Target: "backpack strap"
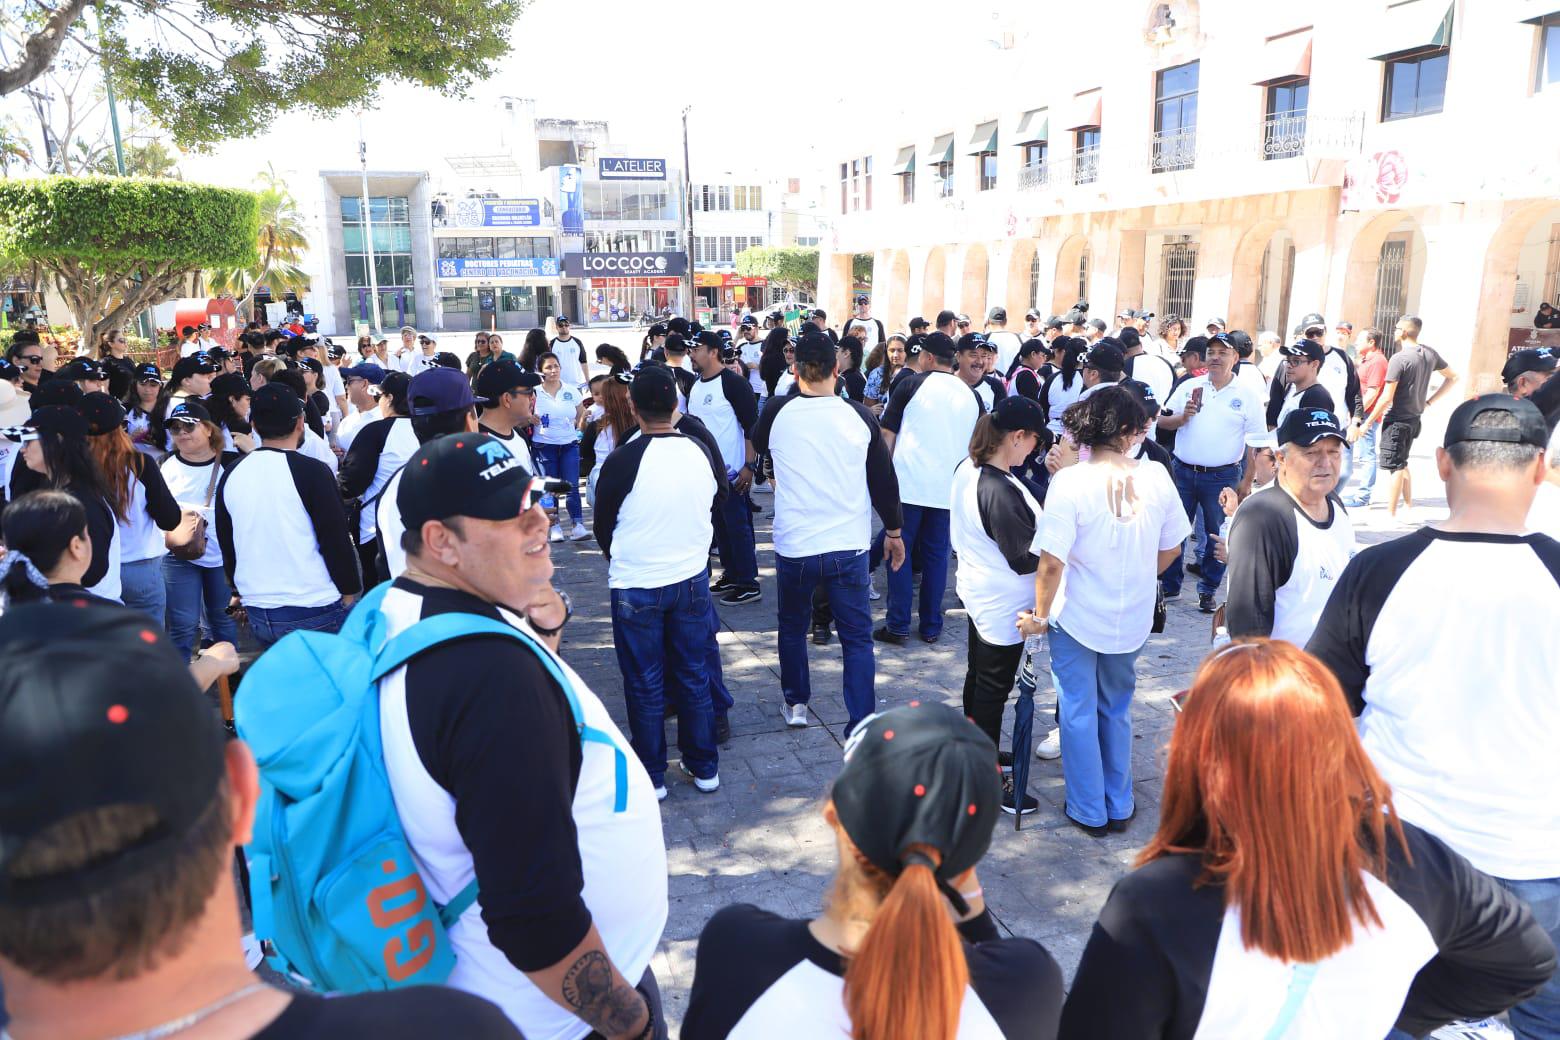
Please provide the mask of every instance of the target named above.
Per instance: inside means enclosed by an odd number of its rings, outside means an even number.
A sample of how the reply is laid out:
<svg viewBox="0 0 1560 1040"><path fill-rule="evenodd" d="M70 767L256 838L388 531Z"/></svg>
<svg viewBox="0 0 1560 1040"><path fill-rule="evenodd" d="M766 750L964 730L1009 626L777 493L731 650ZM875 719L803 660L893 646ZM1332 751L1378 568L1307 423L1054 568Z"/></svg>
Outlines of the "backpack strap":
<svg viewBox="0 0 1560 1040"><path fill-rule="evenodd" d="M1288 1032L1290 1026L1298 1014L1313 983L1318 970L1318 965L1311 963L1291 965L1290 980L1286 999L1277 1017L1265 1035L1263 1040L1281 1040Z"/></svg>
<svg viewBox="0 0 1560 1040"><path fill-rule="evenodd" d="M449 903L437 907L442 925L448 931L462 915L476 900L478 893L478 882L474 879L452 898Z"/></svg>

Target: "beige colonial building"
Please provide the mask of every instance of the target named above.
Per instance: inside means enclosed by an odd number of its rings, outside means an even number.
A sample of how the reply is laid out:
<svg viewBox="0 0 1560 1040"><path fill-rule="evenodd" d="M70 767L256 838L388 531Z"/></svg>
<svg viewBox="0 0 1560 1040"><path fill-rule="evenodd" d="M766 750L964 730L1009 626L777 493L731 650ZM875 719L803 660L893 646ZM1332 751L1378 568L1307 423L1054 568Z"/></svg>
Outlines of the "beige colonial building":
<svg viewBox="0 0 1560 1040"><path fill-rule="evenodd" d="M848 311L851 253L874 254L874 313L894 327L947 306L979 317L990 305L1005 305L1015 328L1028 307L1059 314L1084 297L1107 323L1125 306L1185 317L1195 333L1214 316L1250 332L1289 329L1305 312L1387 329L1406 311L1425 319L1425 336L1459 372L1496 373L1510 343L1528 338L1539 302L1560 303L1560 0L1313 0L1297 4L1226 0L1095 0L1025 5L1023 15L970 13L992 21L983 51L917 72L937 47L907 63L901 84L868 119L844 121L820 140L824 209L835 221L823 244L819 302L834 315Z"/></svg>

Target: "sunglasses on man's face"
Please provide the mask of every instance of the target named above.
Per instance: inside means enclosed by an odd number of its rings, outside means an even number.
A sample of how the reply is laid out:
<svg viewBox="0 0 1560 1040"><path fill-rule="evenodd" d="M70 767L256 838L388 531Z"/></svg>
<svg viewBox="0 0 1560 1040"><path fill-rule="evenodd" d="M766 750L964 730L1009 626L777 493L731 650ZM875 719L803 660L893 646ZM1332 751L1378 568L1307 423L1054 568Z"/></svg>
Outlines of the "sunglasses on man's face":
<svg viewBox="0 0 1560 1040"><path fill-rule="evenodd" d="M41 365L43 361L42 355L25 355L19 357L19 360L31 365Z"/></svg>

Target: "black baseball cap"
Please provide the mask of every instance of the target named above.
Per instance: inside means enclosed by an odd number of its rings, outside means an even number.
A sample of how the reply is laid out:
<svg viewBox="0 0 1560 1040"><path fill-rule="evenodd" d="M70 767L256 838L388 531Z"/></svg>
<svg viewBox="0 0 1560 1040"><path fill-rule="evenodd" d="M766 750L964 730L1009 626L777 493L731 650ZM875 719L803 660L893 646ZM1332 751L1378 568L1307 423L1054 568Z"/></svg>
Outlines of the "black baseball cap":
<svg viewBox="0 0 1560 1040"><path fill-rule="evenodd" d="M1065 321L1060 317L1052 315L1045 320L1044 327L1048 330L1053 329L1059 331L1063 329L1069 322Z"/></svg>
<svg viewBox="0 0 1560 1040"><path fill-rule="evenodd" d="M1146 413L1152 422L1159 414L1161 406L1151 386L1143 381L1128 378L1119 381L1116 385L1134 394L1143 405Z"/></svg>
<svg viewBox="0 0 1560 1040"><path fill-rule="evenodd" d="M293 421L304 414L303 402L292 389L282 384L272 382L261 387L253 393L251 403L251 421L257 423L263 420Z"/></svg>
<svg viewBox="0 0 1560 1040"><path fill-rule="evenodd" d="M479 373L476 382L476 396L480 403L488 406L496 405L503 394L519 388L535 388L543 382L540 375L526 370L515 361L503 360L485 365Z"/></svg>
<svg viewBox="0 0 1560 1040"><path fill-rule="evenodd" d="M93 436L104 435L122 428L126 417L126 411L122 404L108 393L94 392L85 395L78 407L88 426L88 435Z"/></svg>
<svg viewBox="0 0 1560 1040"><path fill-rule="evenodd" d="M179 402L170 412L167 421L193 424L204 421L211 421L210 413L203 403L198 400L187 398Z"/></svg>
<svg viewBox="0 0 1560 1040"><path fill-rule="evenodd" d="M927 335L923 341L921 347L922 351L946 362L950 362L955 358L956 348L953 339L944 333L934 332Z"/></svg>
<svg viewBox="0 0 1560 1040"><path fill-rule="evenodd" d="M954 312L950 310L943 310L938 313L935 322L935 327L940 328L948 324L956 322L958 315Z"/></svg>
<svg viewBox="0 0 1560 1040"><path fill-rule="evenodd" d="M702 330L695 337L695 344L709 348L718 352L723 348L723 341L717 333L706 330Z"/></svg>
<svg viewBox="0 0 1560 1040"><path fill-rule="evenodd" d="M312 358L298 358L296 364L301 369L312 372L318 376L323 376L323 365L318 359Z"/></svg>
<svg viewBox="0 0 1560 1040"><path fill-rule="evenodd" d="M1113 344L1102 341L1093 346L1088 352L1084 359L1084 366L1102 371L1119 372L1123 370L1125 365L1125 358L1121 349Z"/></svg>
<svg viewBox="0 0 1560 1040"><path fill-rule="evenodd" d="M753 314L747 314L742 317L739 323L740 327L756 327L758 324L758 319Z"/></svg>
<svg viewBox="0 0 1560 1040"><path fill-rule="evenodd" d="M854 301L856 305L866 305L870 303L870 297L864 294L859 294L855 296Z"/></svg>
<svg viewBox="0 0 1560 1040"><path fill-rule="evenodd" d="M1327 326L1325 319L1320 313L1312 312L1302 318L1295 327L1294 334L1303 336L1311 329L1325 330Z"/></svg>
<svg viewBox="0 0 1560 1040"><path fill-rule="evenodd" d="M1046 429L1046 419L1045 412L1037 402L1018 394L1012 394L995 402L990 414L993 422L999 429L1009 432L1023 430L1039 434Z"/></svg>
<svg viewBox="0 0 1560 1040"><path fill-rule="evenodd" d="M89 434L88 420L80 413L79 406L55 405L46 405L42 407L34 407L31 416L22 424L41 433L50 433L69 438L86 438Z"/></svg>
<svg viewBox="0 0 1560 1040"><path fill-rule="evenodd" d="M663 344L664 350L669 353L684 353L688 348L688 344L684 336L676 332L669 332Z"/></svg>
<svg viewBox="0 0 1560 1040"><path fill-rule="evenodd" d="M135 381L142 383L157 382L160 386L164 381L159 367L154 363L143 363L135 368Z"/></svg>
<svg viewBox="0 0 1560 1040"><path fill-rule="evenodd" d="M1042 316L1037 310L1031 308L1025 312L1025 321L1037 321L1041 320Z"/></svg>
<svg viewBox="0 0 1560 1040"><path fill-rule="evenodd" d="M924 348L926 336L920 333L916 333L909 336L905 342L905 347L907 358L918 356Z"/></svg>
<svg viewBox="0 0 1560 1040"><path fill-rule="evenodd" d="M9 611L0 620L0 904L38 906L79 900L181 855L187 834L213 800L225 773L223 731L219 718L162 631L143 614L117 605L72 601L31 605ZM28 842L68 817L124 803L151 806L158 823L128 847L65 873L13 880L9 867Z"/></svg>
<svg viewBox="0 0 1560 1040"><path fill-rule="evenodd" d="M993 322L1006 322L1007 318L1007 313L1004 307L998 306L994 306L988 310L987 320Z"/></svg>
<svg viewBox="0 0 1560 1040"><path fill-rule="evenodd" d="M826 320L827 316L825 311L820 308L815 308L810 313L810 317L816 319L822 319Z"/></svg>
<svg viewBox="0 0 1560 1040"><path fill-rule="evenodd" d="M396 501L407 531L420 531L425 522L458 516L489 520L508 520L519 516L532 505L530 493L537 479L503 441L484 433L457 433L438 437L422 445L405 465Z"/></svg>
<svg viewBox="0 0 1560 1040"><path fill-rule="evenodd" d="M234 372L224 374L213 378L211 386L211 398L220 398L252 396L253 390L247 379L241 373Z"/></svg>
<svg viewBox="0 0 1560 1040"><path fill-rule="evenodd" d="M103 381L108 379L108 373L102 364L97 360L82 357L75 359L56 373L56 377L76 381Z"/></svg>
<svg viewBox="0 0 1560 1040"><path fill-rule="evenodd" d="M1509 384L1523 374L1530 372L1554 372L1560 359L1552 348L1545 347L1517 350L1508 357L1501 372L1502 381Z"/></svg>
<svg viewBox="0 0 1560 1040"><path fill-rule="evenodd" d="M563 315L555 317L555 325L571 325L572 323L570 318Z"/></svg>
<svg viewBox="0 0 1560 1040"><path fill-rule="evenodd" d="M669 330L667 323L657 322L650 326L647 332L648 336L652 337L659 337L667 335Z"/></svg>
<svg viewBox="0 0 1560 1040"><path fill-rule="evenodd" d="M470 383L462 371L442 366L436 366L425 370L412 378L408 391L408 399L411 416L427 416L469 409L476 401Z"/></svg>
<svg viewBox="0 0 1560 1040"><path fill-rule="evenodd" d="M930 323L923 317L917 316L910 319L908 327L911 332L919 330L924 330L930 327Z"/></svg>
<svg viewBox="0 0 1560 1040"><path fill-rule="evenodd" d="M972 332L960 336L956 343L956 352L985 349L986 345L985 337L979 333Z"/></svg>
<svg viewBox="0 0 1560 1040"><path fill-rule="evenodd" d="M942 861L933 868L939 887L961 914L968 908L962 895L952 888L951 881L977 864L989 848L1003 793L994 744L957 710L933 701L913 700L908 705L864 718L846 742L844 764L830 794L842 829L869 863L894 878L916 861L933 866L911 846L926 845L938 851Z"/></svg>
<svg viewBox="0 0 1560 1040"><path fill-rule="evenodd" d="M177 383L188 376L196 374L216 374L217 368L206 353L202 352L181 358L174 366L170 377L173 382Z"/></svg>
<svg viewBox="0 0 1560 1040"><path fill-rule="evenodd" d="M676 409L678 401L676 380L670 368L652 364L637 371L630 385L630 398L636 409L653 414L666 414Z"/></svg>
<svg viewBox="0 0 1560 1040"><path fill-rule="evenodd" d="M1287 358L1301 359L1320 362L1325 359L1326 349L1319 343L1308 340L1302 340L1280 348L1281 354Z"/></svg>
<svg viewBox="0 0 1560 1040"><path fill-rule="evenodd" d="M827 335L816 332L810 332L798 338L794 351L794 360L798 365L803 364L833 365L837 359L837 348Z"/></svg>
<svg viewBox="0 0 1560 1040"><path fill-rule="evenodd" d="M44 406L59 405L77 407L86 393L72 380L55 378L41 382L31 395L30 402L34 410Z"/></svg>
<svg viewBox="0 0 1560 1040"><path fill-rule="evenodd" d="M1334 414L1327 409L1296 408L1287 415L1276 431L1278 445L1293 443L1301 447L1308 447L1327 437L1334 437L1346 441L1345 433Z"/></svg>
<svg viewBox="0 0 1560 1040"><path fill-rule="evenodd" d="M440 351L435 354L434 359L436 365L451 369L462 370L462 364L457 355L448 351Z"/></svg>
<svg viewBox="0 0 1560 1040"><path fill-rule="evenodd" d="M1489 393L1465 401L1454 410L1448 421L1443 443L1445 447L1464 442L1492 442L1515 443L1545 448L1549 440L1549 432L1542 413L1531 400L1519 399L1503 393ZM1512 415L1516 420L1516 429L1474 428L1474 420L1488 412L1502 412Z"/></svg>

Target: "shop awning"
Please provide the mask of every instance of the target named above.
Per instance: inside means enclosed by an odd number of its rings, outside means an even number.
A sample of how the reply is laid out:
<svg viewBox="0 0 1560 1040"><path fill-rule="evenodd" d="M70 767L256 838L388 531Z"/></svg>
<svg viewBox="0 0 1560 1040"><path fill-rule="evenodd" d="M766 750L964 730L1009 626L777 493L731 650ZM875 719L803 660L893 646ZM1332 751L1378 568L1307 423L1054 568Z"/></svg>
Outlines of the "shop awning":
<svg viewBox="0 0 1560 1040"><path fill-rule="evenodd" d="M1409 0L1388 8L1383 24L1382 34L1374 49L1373 60L1387 60L1406 55L1450 46L1455 5L1446 3L1442 0Z"/></svg>
<svg viewBox="0 0 1560 1040"><path fill-rule="evenodd" d="M994 120L978 125L971 139L970 144L971 151L967 154L976 155L996 151L998 135L998 122Z"/></svg>
<svg viewBox="0 0 1560 1040"><path fill-rule="evenodd" d="M1028 110L1023 116L1016 135L1017 139L1014 143L1018 145L1025 145L1039 143L1048 141L1049 125L1048 109Z"/></svg>
<svg viewBox="0 0 1560 1040"><path fill-rule="evenodd" d="M915 146L908 146L900 150L895 164L891 172L894 176L901 176L913 174L915 167Z"/></svg>
<svg viewBox="0 0 1560 1040"><path fill-rule="evenodd" d="M1521 20L1523 24L1528 24L1537 25L1543 22L1545 19L1560 15L1560 8L1559 8Z"/></svg>
<svg viewBox="0 0 1560 1040"><path fill-rule="evenodd" d="M952 163L954 159L954 135L951 133L940 136L935 140L928 159L933 164Z"/></svg>
<svg viewBox="0 0 1560 1040"><path fill-rule="evenodd" d="M1257 64L1252 82L1258 85L1264 85L1280 81L1301 78L1309 78L1312 53L1312 34L1309 29L1268 40L1266 44L1257 54Z"/></svg>
<svg viewBox="0 0 1560 1040"><path fill-rule="evenodd" d="M1102 90L1096 89L1075 96L1071 114L1067 125L1064 129L1071 131L1102 126Z"/></svg>

